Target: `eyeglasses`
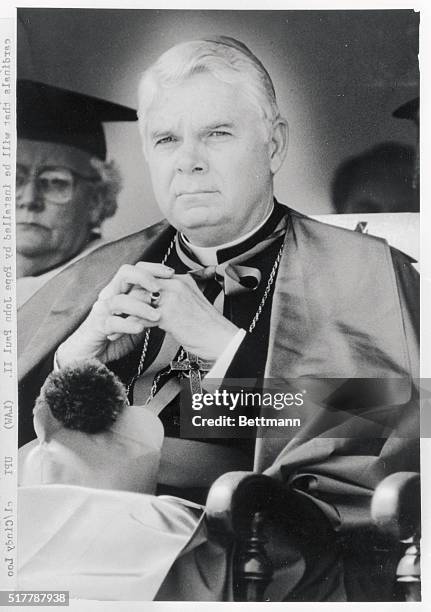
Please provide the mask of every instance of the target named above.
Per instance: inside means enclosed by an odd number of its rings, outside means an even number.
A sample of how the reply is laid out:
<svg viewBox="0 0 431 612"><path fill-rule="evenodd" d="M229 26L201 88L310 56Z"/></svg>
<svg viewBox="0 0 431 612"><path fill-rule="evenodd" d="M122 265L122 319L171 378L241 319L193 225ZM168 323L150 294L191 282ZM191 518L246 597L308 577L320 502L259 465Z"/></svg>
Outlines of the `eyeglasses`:
<svg viewBox="0 0 431 612"><path fill-rule="evenodd" d="M95 182L97 179L84 176L77 173L67 168L42 169L40 172L32 173L29 168L18 164L16 171L16 198L21 197L27 185L33 180L37 194L47 201L57 204L67 204L72 198L76 185L78 179Z"/></svg>

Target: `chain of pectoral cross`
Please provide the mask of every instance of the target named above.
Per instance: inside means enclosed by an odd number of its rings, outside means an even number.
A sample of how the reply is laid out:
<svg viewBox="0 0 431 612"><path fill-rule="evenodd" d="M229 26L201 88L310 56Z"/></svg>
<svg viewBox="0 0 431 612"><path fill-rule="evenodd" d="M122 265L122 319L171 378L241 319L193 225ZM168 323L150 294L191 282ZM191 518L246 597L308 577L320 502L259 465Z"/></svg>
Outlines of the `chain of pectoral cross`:
<svg viewBox="0 0 431 612"><path fill-rule="evenodd" d="M202 360L196 355L180 347L178 358L171 361L168 369L162 371L157 374L153 381L149 396L145 403L148 404L153 398L158 390L158 385L162 377L169 375L173 372L177 372L179 376L189 378L190 382L190 388L192 395L202 393L202 374L207 373L211 367L211 363ZM259 319L273 284L281 258L284 246L284 240L272 267L261 301L251 322L248 331L250 334L255 327ZM132 386L144 371L144 364L148 348L150 333L150 327L145 331L143 347L137 371L127 387L127 396ZM172 250L175 243L175 236L171 242L161 264L165 264Z"/></svg>

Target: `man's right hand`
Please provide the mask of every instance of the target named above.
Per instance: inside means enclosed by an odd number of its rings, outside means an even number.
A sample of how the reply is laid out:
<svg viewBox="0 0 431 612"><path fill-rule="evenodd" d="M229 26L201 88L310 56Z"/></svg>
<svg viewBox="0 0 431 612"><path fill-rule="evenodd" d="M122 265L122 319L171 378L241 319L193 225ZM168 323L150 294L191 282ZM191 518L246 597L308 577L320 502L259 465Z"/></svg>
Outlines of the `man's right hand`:
<svg viewBox="0 0 431 612"><path fill-rule="evenodd" d="M74 361L91 358L96 358L105 363L116 360L130 353L142 339L145 328L157 326L160 316L156 308L150 305L151 293L161 291L157 280L171 278L174 274L174 270L162 264L139 262L135 265L123 265L110 282L100 293L88 316L78 329L58 348L56 356L58 365L62 367Z"/></svg>

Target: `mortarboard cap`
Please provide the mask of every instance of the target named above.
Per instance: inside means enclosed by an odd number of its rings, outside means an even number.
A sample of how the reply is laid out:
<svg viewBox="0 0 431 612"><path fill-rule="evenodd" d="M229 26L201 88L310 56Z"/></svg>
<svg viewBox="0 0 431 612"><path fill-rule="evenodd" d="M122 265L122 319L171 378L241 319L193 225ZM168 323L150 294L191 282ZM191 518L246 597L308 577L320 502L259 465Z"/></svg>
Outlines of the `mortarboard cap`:
<svg viewBox="0 0 431 612"><path fill-rule="evenodd" d="M418 121L419 105L419 98L417 97L405 103L399 107L392 113L393 117L397 118L406 119L410 119L414 121Z"/></svg>
<svg viewBox="0 0 431 612"><path fill-rule="evenodd" d="M18 137L34 140L53 142L76 147L103 160L106 158L106 142L102 122L131 121L137 120L137 112L130 108L98 98L75 92L31 80L17 79L17 129Z"/></svg>

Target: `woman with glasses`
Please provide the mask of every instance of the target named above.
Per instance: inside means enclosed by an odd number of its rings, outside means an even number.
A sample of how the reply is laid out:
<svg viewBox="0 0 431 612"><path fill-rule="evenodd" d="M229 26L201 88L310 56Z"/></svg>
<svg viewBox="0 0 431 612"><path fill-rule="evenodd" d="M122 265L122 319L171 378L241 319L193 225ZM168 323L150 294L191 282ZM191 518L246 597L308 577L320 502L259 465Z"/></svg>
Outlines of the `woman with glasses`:
<svg viewBox="0 0 431 612"><path fill-rule="evenodd" d="M117 207L117 196L121 187L120 175L115 163L106 161L106 144L102 121L131 121L137 118L134 110L109 102L33 81L19 80L17 84L17 128L18 132L16 186L17 300L20 307L61 268L100 244L100 226L105 219L114 215Z"/></svg>

